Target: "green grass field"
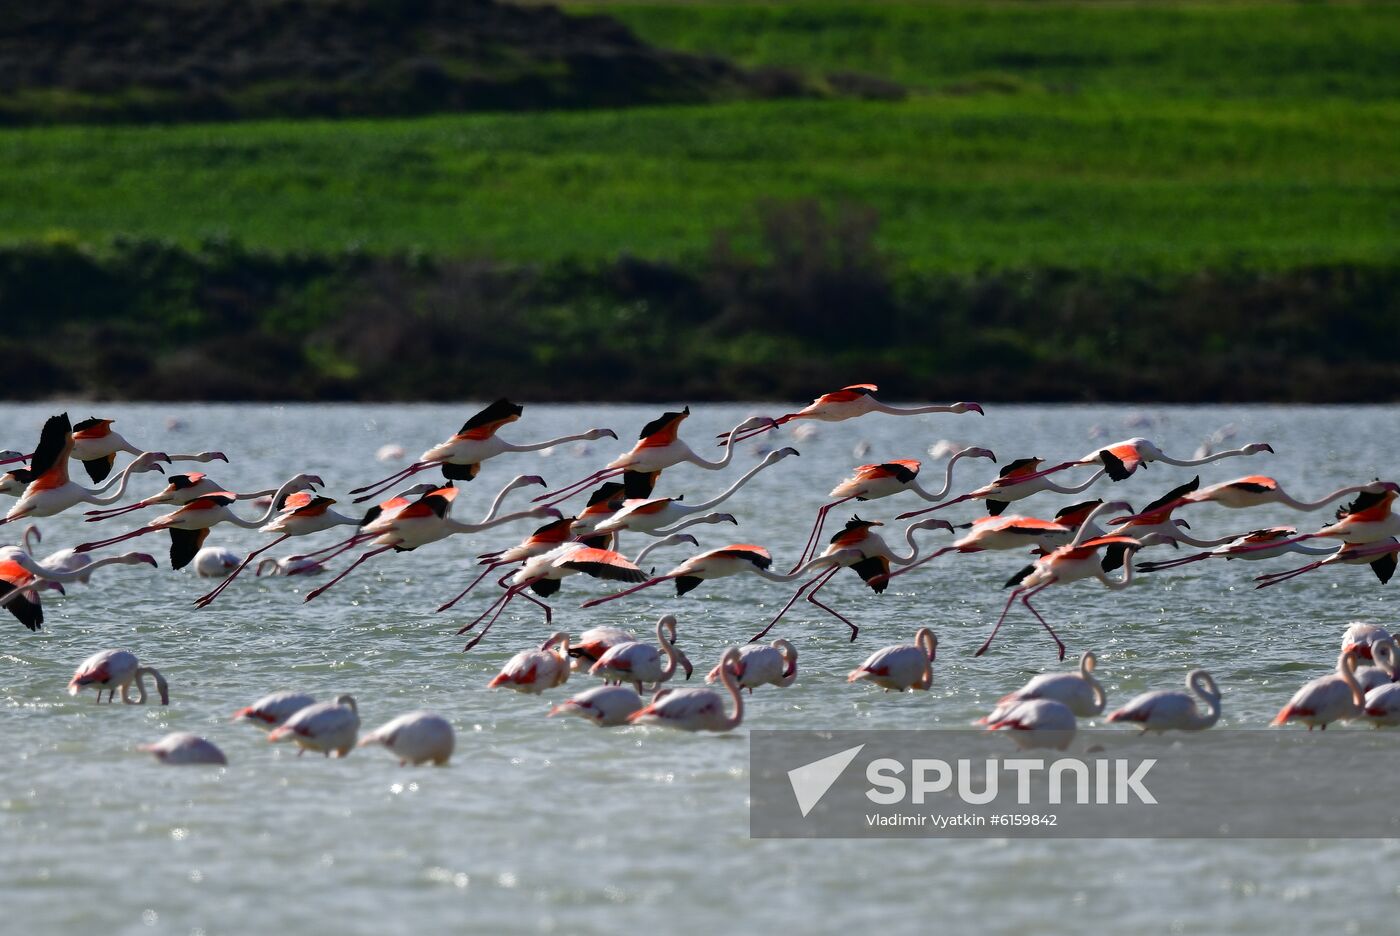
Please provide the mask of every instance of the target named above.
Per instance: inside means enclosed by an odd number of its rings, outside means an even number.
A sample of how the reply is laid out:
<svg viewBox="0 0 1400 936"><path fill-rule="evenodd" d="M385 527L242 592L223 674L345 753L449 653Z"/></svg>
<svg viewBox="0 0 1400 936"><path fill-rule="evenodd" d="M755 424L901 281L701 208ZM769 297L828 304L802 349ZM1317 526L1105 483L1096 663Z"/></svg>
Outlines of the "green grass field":
<svg viewBox="0 0 1400 936"><path fill-rule="evenodd" d="M895 78L914 91L905 102L789 101L618 111L453 116L400 120L139 127L55 127L0 131L0 240L75 239L96 242L122 233L192 242L216 236L287 250L412 250L543 263L631 255L682 260L703 254L717 228L743 228L759 199L811 197L871 205L881 213L881 242L907 270L956 272L1037 266L1182 272L1208 267L1278 268L1342 261L1392 265L1400 256L1400 21L1400 6L1376 4L942 4L602 4L652 42L813 71L852 70Z"/></svg>

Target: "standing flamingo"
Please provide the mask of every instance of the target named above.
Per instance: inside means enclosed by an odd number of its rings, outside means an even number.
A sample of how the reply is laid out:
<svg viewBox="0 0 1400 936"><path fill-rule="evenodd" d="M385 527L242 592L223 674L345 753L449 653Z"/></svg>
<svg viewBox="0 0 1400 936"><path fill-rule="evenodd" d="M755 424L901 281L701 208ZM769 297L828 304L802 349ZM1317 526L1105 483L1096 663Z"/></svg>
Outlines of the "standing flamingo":
<svg viewBox="0 0 1400 936"><path fill-rule="evenodd" d="M801 565L815 549L830 510L851 500L867 501L891 496L906 491L911 491L924 500L931 502L942 501L951 490L953 466L962 458L986 458L995 462L995 455L990 449L969 447L957 451L947 460L943 485L939 491L931 492L919 485L918 480L921 464L916 460L898 460L880 464L860 465L853 475L840 483L827 495L838 499L819 508L808 542L796 565Z"/></svg>
<svg viewBox="0 0 1400 936"><path fill-rule="evenodd" d="M915 633L914 644L889 646L875 652L848 675L847 682L868 681L888 691L930 690L932 682L932 663L936 660L937 636L930 628L922 627Z"/></svg>
<svg viewBox="0 0 1400 936"><path fill-rule="evenodd" d="M879 388L874 384L856 384L822 395L802 409L767 421L767 425L748 431L737 439L730 439L720 444L739 442L795 420L811 420L829 422L843 421L876 412L897 416L907 416L932 413L964 414L971 411L984 416L982 405L972 402L964 402L908 407L896 407L877 400L873 395Z"/></svg>
<svg viewBox="0 0 1400 936"><path fill-rule="evenodd" d="M200 497L136 530L103 540L83 544L74 548L77 553L88 552L162 530L168 531L171 538L170 556L172 568L179 569L188 564L202 546L212 527L223 522L249 529L260 527L276 513L279 506L289 494L322 484L321 478L313 475L301 474L290 479L278 489L272 503L261 518L246 520L233 513L229 506L236 502L236 495L228 492Z"/></svg>
<svg viewBox="0 0 1400 936"><path fill-rule="evenodd" d="M101 695L104 690L108 691L108 703L113 701L116 691L120 689L124 704L145 704L147 696L144 680L148 674L154 679L162 705L169 705L169 690L167 681L161 673L152 667L141 665L136 655L125 650L105 650L92 655L81 663L68 684L68 693L74 697L85 688L91 687L97 690L97 702L101 703ZM129 690L134 681L139 695L135 700L130 699Z"/></svg>
<svg viewBox="0 0 1400 936"><path fill-rule="evenodd" d="M1083 492L1098 481L1104 474L1103 470L1096 472L1085 481L1077 486L1061 486L1042 477L1031 477L1044 459L1031 457L1015 460L1004 467L994 481L973 491L924 509L900 514L896 519L908 519L973 499L980 499L985 502L988 515L999 516L1011 503L1045 491L1069 495Z"/></svg>
<svg viewBox="0 0 1400 936"><path fill-rule="evenodd" d="M1033 678L1021 688L1002 697L991 714L981 720L985 723L993 723L1006 716L1010 708L1020 703L1035 700L1053 700L1067 706L1075 717L1092 717L1101 714L1106 705L1106 696L1102 685L1093 674L1097 664L1097 658L1093 651L1085 651L1081 656L1077 673L1043 673Z"/></svg>
<svg viewBox="0 0 1400 936"><path fill-rule="evenodd" d="M649 704L628 717L629 723L665 727L687 731L728 732L741 725L743 714L743 701L737 685L735 672L739 661L739 650L732 647L724 651L720 661L720 681L734 703L733 714L725 714L724 698L713 690L701 688L671 690L653 699Z"/></svg>
<svg viewBox="0 0 1400 936"><path fill-rule="evenodd" d="M672 678L683 656L676 646L676 617L667 613L659 619L656 628L659 647L636 641L621 643L609 647L590 669L590 674L611 681L632 683L639 694L643 691L643 684L649 683L656 687Z"/></svg>
<svg viewBox="0 0 1400 936"><path fill-rule="evenodd" d="M355 746L360 725L356 702L351 695L342 694L331 703L319 703L299 709L282 724L268 733L267 739L271 744L291 740L297 744L299 757L307 750L318 751L328 758L333 752L338 759L347 756Z"/></svg>
<svg viewBox="0 0 1400 936"><path fill-rule="evenodd" d="M1329 722L1359 718L1364 714L1365 695L1355 676L1358 658L1355 652L1348 650L1339 656L1335 673L1309 682L1296 692L1270 724L1278 726L1293 720L1307 725L1310 732L1315 726L1325 730Z"/></svg>
<svg viewBox="0 0 1400 936"><path fill-rule="evenodd" d="M1048 748L1066 750L1072 742L1077 730L1075 714L1070 707L1055 699L1037 698L1018 702L999 707L987 720L986 731L1008 731L1018 749Z"/></svg>
<svg viewBox="0 0 1400 936"><path fill-rule="evenodd" d="M455 734L450 722L441 716L429 711L419 710L397 717L359 740L357 747L380 745L399 758L399 766L418 765L430 762L436 766L445 766L449 761L455 745Z"/></svg>
<svg viewBox="0 0 1400 936"><path fill-rule="evenodd" d="M615 727L627 724L629 717L643 707L641 696L631 686L615 685L603 685L591 688L551 708L546 716L571 715L581 717L600 727Z"/></svg>
<svg viewBox="0 0 1400 936"><path fill-rule="evenodd" d="M1112 444L1090 453L1078 460L1065 462L1037 472L1031 477L1041 477L1074 467L1096 465L1103 467L1113 481L1125 480L1140 468L1154 462L1183 467L1194 467L1230 457L1248 456L1264 452L1274 453L1272 447L1265 443L1250 443L1239 449L1210 453L1198 458L1181 459L1168 456L1152 441L1139 437Z"/></svg>
<svg viewBox="0 0 1400 936"><path fill-rule="evenodd" d="M116 420L110 419L89 418L81 421L73 426L74 445L70 457L81 462L94 483L100 483L107 477L113 466L116 454L123 452L136 456L143 454L145 450L135 446L110 427ZM221 452L202 452L193 454L166 455L168 461L188 461L202 463L218 460L228 463L228 458Z"/></svg>
<svg viewBox="0 0 1400 936"><path fill-rule="evenodd" d="M1217 722L1221 714L1221 692L1212 677L1202 668L1190 672L1186 678L1187 692L1160 690L1140 694L1108 716L1107 722L1137 724L1145 734L1150 731L1163 732L1169 730L1198 731L1208 729ZM1206 704L1204 715L1198 708L1197 697Z"/></svg>
<svg viewBox="0 0 1400 936"><path fill-rule="evenodd" d="M176 732L165 735L160 741L150 744L139 745L137 750L153 754L160 763L168 765L227 765L226 756L217 746L203 738L188 732Z"/></svg>
<svg viewBox="0 0 1400 936"><path fill-rule="evenodd" d="M1400 725L1400 682L1389 682L1372 689L1366 693L1364 700L1363 716L1375 727Z"/></svg>
<svg viewBox="0 0 1400 936"><path fill-rule="evenodd" d="M505 687L526 694L538 694L567 682L572 667L569 655L569 635L565 632L555 632L537 649L522 651L514 655L488 684L488 688Z"/></svg>
<svg viewBox="0 0 1400 936"><path fill-rule="evenodd" d="M225 578L238 568L243 559L240 555L227 547L217 546L204 546L195 555L191 564L197 576L208 578Z"/></svg>
<svg viewBox="0 0 1400 936"><path fill-rule="evenodd" d="M751 695L754 688L763 685L773 685L782 689L789 686L796 680L798 655L796 648L787 640L778 638L769 645L749 643L739 648L739 659L736 669L736 679L739 686L748 689ZM707 674L706 683L712 683L719 679L721 668L717 665Z"/></svg>
<svg viewBox="0 0 1400 936"><path fill-rule="evenodd" d="M1373 659L1372 647L1375 643L1386 640L1393 640L1392 635L1384 627L1364 622L1352 622L1343 633L1341 652L1354 651L1361 660L1369 660Z"/></svg>
<svg viewBox="0 0 1400 936"><path fill-rule="evenodd" d="M419 472L440 466L445 479L453 481L469 481L476 477L483 461L504 453L538 451L572 441L590 441L605 437L617 439L616 433L609 429L591 429L583 433L523 445L507 442L495 434L504 426L519 419L524 408L503 398L494 402L469 419L453 437L426 451L418 461L388 477L350 492L361 495L354 502L363 502Z"/></svg>
<svg viewBox="0 0 1400 936"><path fill-rule="evenodd" d="M537 497L536 501L557 504L608 478L622 476L630 497L648 497L656 475L665 469L685 462L706 470L722 470L730 465L734 452L732 445L721 459L714 461L705 460L678 438L680 425L691 414L688 406L681 411L663 413L661 417L645 425L639 435L639 440L632 449L615 459L602 469L564 487ZM754 417L737 425L728 433L731 438L748 428L770 422L764 417ZM636 484L642 484L644 490L635 490Z"/></svg>
<svg viewBox="0 0 1400 936"><path fill-rule="evenodd" d="M1018 598L1045 628L1057 645L1059 660L1065 657L1065 646L1053 629L1030 603L1030 599L1051 585L1066 584L1085 578L1093 577L1112 590L1126 589L1132 582L1131 555L1141 544L1130 536L1105 536L1086 538L1092 519L1109 510L1132 509L1122 502L1106 502L1095 509L1069 544L1055 550L1011 577L1007 585L1013 589L997 622L986 640L976 652L976 657L984 654L995 637L1013 604ZM1123 559L1124 575L1118 583L1109 579L1098 554L1099 549L1121 544L1125 551Z"/></svg>

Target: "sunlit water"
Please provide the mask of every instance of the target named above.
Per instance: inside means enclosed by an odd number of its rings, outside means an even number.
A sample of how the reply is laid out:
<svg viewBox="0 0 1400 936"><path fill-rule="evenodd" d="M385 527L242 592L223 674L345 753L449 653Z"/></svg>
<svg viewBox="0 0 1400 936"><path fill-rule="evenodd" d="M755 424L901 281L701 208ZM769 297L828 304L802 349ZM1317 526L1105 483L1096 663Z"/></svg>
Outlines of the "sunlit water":
<svg viewBox="0 0 1400 936"><path fill-rule="evenodd" d="M0 668L0 899L6 932L441 932L451 928L580 932L920 930L1109 931L1387 931L1395 920L1394 842L908 841L755 841L747 838L747 729L963 726L1055 658L1046 634L1019 609L988 656L971 657L1006 596L1000 585L1026 559L1009 554L943 558L877 597L844 572L823 595L863 626L859 640L803 602L779 629L799 647L801 676L789 690L762 689L751 699L744 727L728 736L608 729L543 716L549 705L592 683L584 676L540 698L484 688L499 664L546 633L539 610L521 601L471 655L454 634L495 592L486 586L448 615L431 610L459 588L475 554L516 542L530 523L387 557L310 605L300 599L317 579L242 579L202 613L190 603L212 583L166 568L164 538L145 540L163 568L105 570L64 598L46 594L47 626L31 635L11 621ZM1265 471L1305 498L1372 476L1393 476L1400 461L1400 410L1392 408L1166 408L994 406L988 416L864 417L794 443L803 453L762 474L728 504L743 526L697 528L704 548L737 541L767 544L784 569L801 546L824 494L856 464L890 457L922 457L931 487L943 471L925 452L940 438L992 446L1001 458L1076 456L1092 448L1091 426L1107 431L1101 442L1141 434L1189 456L1210 430L1236 424L1236 441L1269 440L1279 452L1203 467L1203 484ZM1263 725L1299 684L1331 667L1344 623L1357 617L1393 624L1387 593L1364 568L1331 569L1258 593L1250 577L1293 562L1202 563L1113 594L1090 582L1045 593L1038 604L1075 652L1097 649L1111 706L1146 688L1177 687L1190 667L1207 665L1224 689L1224 725ZM75 404L72 416L114 415L129 438L166 451L224 448L234 463L207 468L227 488L269 487L300 470L324 475L333 496L388 472L373 456L383 443L401 443L411 455L454 431L475 406L167 406ZM302 757L227 719L233 709L277 688L356 695L367 729L411 708L432 707L457 726L458 750L449 769L402 769L381 749L364 749L343 760ZM786 588L743 577L708 583L680 601L663 588L586 612L576 605L608 587L576 576L553 601L559 623L573 632L609 622L647 631L662 610L680 615L682 644L703 674L725 646L748 638L787 596ZM558 485L586 474L615 454L660 407L534 406L504 434L519 442L602 424L625 439L493 460L453 508L459 519L479 515L497 487L516 473L539 472ZM102 706L63 693L74 666L94 650L127 647L170 677L171 707ZM942 639L932 693L897 696L846 684L844 674L876 647L907 640L918 625L933 626ZM134 747L174 729L204 733L228 753L228 769L164 769ZM1198 535L1323 519L1274 508L1243 514L1205 505L1188 513ZM702 498L724 487L757 457L746 445L726 473L676 467L658 491ZM26 446L53 405L0 405L0 448ZM125 529L130 518L84 526L77 512L43 522L45 550ZM1156 465L1113 489L1139 506L1191 476L1192 471ZM700 406L683 431L697 443L764 406ZM920 505L911 495L860 506L861 515L887 519ZM954 487L963 491L992 476L988 463L963 462ZM209 541L247 549L259 534L228 529ZM1044 517L1065 501L1043 493L1023 506ZM149 474L135 479L138 495L161 485ZM280 554L332 543L330 532ZM653 556L663 569L690 550ZM955 520L977 515L971 505L946 511ZM1377 796L1390 798L1389 778L1376 778Z"/></svg>

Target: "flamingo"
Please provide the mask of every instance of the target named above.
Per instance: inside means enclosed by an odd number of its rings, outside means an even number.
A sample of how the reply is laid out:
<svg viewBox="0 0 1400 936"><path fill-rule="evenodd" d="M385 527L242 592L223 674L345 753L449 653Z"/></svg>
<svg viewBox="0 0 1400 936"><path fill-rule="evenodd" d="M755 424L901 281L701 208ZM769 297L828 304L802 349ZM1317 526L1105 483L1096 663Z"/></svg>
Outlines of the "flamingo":
<svg viewBox="0 0 1400 936"><path fill-rule="evenodd" d="M192 564L197 576L209 578L226 578L239 566L243 559L239 554L225 547L217 546L204 546L195 554Z"/></svg>
<svg viewBox="0 0 1400 936"><path fill-rule="evenodd" d="M1315 501L1302 501L1288 494L1275 479L1263 476L1249 476L1210 486L1185 495L1175 507L1208 502L1232 509L1244 509L1270 504L1278 504L1305 512L1320 509L1341 498L1356 494L1384 494L1388 489L1385 483L1379 482L1343 487ZM1132 516L1113 521L1117 523L1128 522Z"/></svg>
<svg viewBox="0 0 1400 936"><path fill-rule="evenodd" d="M70 457L81 462L94 483L101 483L110 473L117 453L124 452L139 457L145 450L133 445L110 427L116 420L94 418L80 421L73 426L73 447ZM166 455L167 462L184 461L203 463L219 460L227 463L229 459L221 452L202 452L191 454Z"/></svg>
<svg viewBox="0 0 1400 936"><path fill-rule="evenodd" d="M104 690L108 691L108 703L112 702L116 692L119 688L125 704L145 704L147 696L144 680L147 675L151 676L154 680L162 705L169 705L169 690L167 681L161 673L153 667L141 665L136 655L124 650L105 650L92 655L81 663L68 684L68 693L75 697L83 688L92 687L97 690L96 702L101 702L101 695ZM129 690L134 681L138 694L135 700L130 699Z"/></svg>
<svg viewBox="0 0 1400 936"><path fill-rule="evenodd" d="M309 694L283 691L269 694L257 700L251 705L238 710L232 715L231 721L248 723L265 732L269 731L284 724L289 718L301 710L316 704L315 698Z"/></svg>
<svg viewBox="0 0 1400 936"><path fill-rule="evenodd" d="M1140 694L1109 715L1107 721L1111 723L1124 722L1138 725L1144 733L1155 731L1161 733L1169 730L1198 731L1208 729L1218 721L1221 713L1221 693L1213 678L1204 669L1194 669L1186 677L1187 692L1160 690ZM1206 713L1201 713L1197 704L1197 698L1206 705Z"/></svg>
<svg viewBox="0 0 1400 936"><path fill-rule="evenodd" d="M859 628L845 617L817 599L816 594L843 568L851 568L876 594L883 593L887 586L891 565L907 565L918 559L919 551L914 539L915 532L927 529L952 530L952 525L939 519L929 519L909 525L905 531L905 541L910 553L906 555L897 554L872 528L883 525L880 521L866 521L854 515L842 531L833 536L827 548L818 558L826 560L830 565L798 588L778 613L750 642L762 639L804 593L807 601L837 618L851 629L850 641L856 640Z"/></svg>
<svg viewBox="0 0 1400 936"><path fill-rule="evenodd" d="M538 649L521 651L510 658L495 677L488 684L488 688L504 687L526 694L538 694L567 682L571 668L569 653L569 635L563 631L552 634Z"/></svg>
<svg viewBox="0 0 1400 936"><path fill-rule="evenodd" d="M313 475L301 474L290 479L279 488L270 506L262 517L248 521L234 514L229 506L236 501L236 494L226 492L200 497L136 530L106 539L83 544L74 548L77 553L88 552L162 530L168 531L171 538L170 556L172 568L179 569L190 563L203 544L213 526L225 522L247 529L260 527L276 513L278 507L289 494L322 484L321 478Z"/></svg>
<svg viewBox="0 0 1400 936"><path fill-rule="evenodd" d="M1394 573L1397 565L1396 553L1400 551L1400 541L1393 536L1376 543L1360 544L1344 543L1326 557L1293 569L1256 576L1255 580L1261 583L1255 588L1262 589L1323 567L1335 564L1369 565L1382 585L1387 583Z"/></svg>
<svg viewBox="0 0 1400 936"><path fill-rule="evenodd" d="M756 465L721 493L701 503L688 505L681 502L683 498L643 498L626 500L621 509L591 528L597 533L608 533L631 531L663 535L683 528L672 525L693 523L707 511L727 500L761 471L788 457L800 455L796 449L788 447L771 452ZM714 516L738 523L730 514L715 514Z"/></svg>
<svg viewBox="0 0 1400 936"><path fill-rule="evenodd" d="M221 487L204 473L194 472L169 476L166 486L156 494L132 504L117 508L86 511L87 522L98 522L152 506L168 504L174 506L181 506L199 497L211 494L226 493L226 489ZM277 489L268 489L254 492L235 494L237 500L256 500L274 495Z"/></svg>
<svg viewBox="0 0 1400 936"><path fill-rule="evenodd" d="M635 641L617 644L608 648L589 670L590 674L620 683L631 682L640 695L644 682L658 686L674 676L680 660L684 655L676 647L677 620L674 615L666 614L657 621L656 632L659 647ZM666 662L661 663L664 655Z"/></svg>
<svg viewBox="0 0 1400 936"><path fill-rule="evenodd" d="M574 524L574 518L562 517L545 524L538 528L517 546L477 557L484 569L465 589L436 609L439 613L449 609L459 602L490 573L501 566L510 565L547 553L568 541Z"/></svg>
<svg viewBox="0 0 1400 936"><path fill-rule="evenodd" d="M889 646L875 652L847 676L848 683L863 681L871 682L887 691L927 691L932 685L932 664L935 660L938 641L936 634L929 628L921 627L916 632L913 644Z"/></svg>
<svg viewBox="0 0 1400 936"><path fill-rule="evenodd" d="M740 657L736 668L736 679L740 688L747 688L751 695L754 688L763 685L773 685L784 689L796 680L798 655L794 646L787 640L780 638L767 645L752 643L746 644L739 648ZM712 683L719 679L720 669L718 665L707 674L706 683Z"/></svg>
<svg viewBox="0 0 1400 936"><path fill-rule="evenodd" d="M578 663L590 666L594 663L611 647L620 644L634 642L638 639L635 634L625 629L612 626L601 626L589 629L580 634L579 638L571 642L569 653ZM687 678L691 675L688 669Z"/></svg>
<svg viewBox="0 0 1400 936"><path fill-rule="evenodd" d="M1054 639L1060 660L1065 657L1065 646L1053 629L1030 603L1030 598L1052 585L1069 583L1085 578L1094 577L1113 591L1127 588L1132 582L1132 567L1129 554L1142 545L1135 538L1124 536L1105 536L1086 538L1092 520L1108 510L1132 509L1122 502L1106 502L1095 509L1068 545L1058 548L1016 574L1007 583L1008 587L1014 586L1001 615L988 637L974 655L979 656L985 653L1005 619L1013 603L1019 598ZM1097 554L1099 549L1116 545L1124 547L1123 578L1116 582L1109 579Z"/></svg>
<svg viewBox="0 0 1400 936"><path fill-rule="evenodd" d="M1380 641L1393 639L1391 634L1383 627L1365 622L1352 622L1343 633L1341 651L1353 650L1361 660L1369 660L1373 659L1372 646Z"/></svg>
<svg viewBox="0 0 1400 936"><path fill-rule="evenodd" d="M1278 526L1253 531L1235 538L1210 550L1162 562L1147 562L1138 564L1137 571L1145 573L1157 572L1212 558L1255 560L1274 558L1289 553L1296 553L1308 555L1332 555L1332 549L1299 545L1296 540L1297 532L1295 527Z"/></svg>
<svg viewBox="0 0 1400 936"><path fill-rule="evenodd" d="M430 762L436 766L446 766L454 749L455 734L451 724L443 717L430 711L418 710L397 717L359 740L358 748L376 744L382 746L398 758L400 766L419 765Z"/></svg>
<svg viewBox="0 0 1400 936"><path fill-rule="evenodd" d="M1375 688L1366 693L1364 700L1363 715L1372 725L1378 727L1400 725L1400 683L1390 682Z"/></svg>
<svg viewBox="0 0 1400 936"><path fill-rule="evenodd" d="M1355 676L1358 659L1356 652L1347 650L1338 657L1336 672L1307 683L1296 692L1270 724L1276 726L1295 721L1307 725L1310 732L1315 726L1324 730L1329 722L1359 718L1364 714L1365 695Z"/></svg>
<svg viewBox="0 0 1400 936"><path fill-rule="evenodd" d="M1072 742L1077 730L1075 714L1071 708L1058 700L1047 698L1035 698L1000 707L987 719L986 731L1011 731L1010 736L1019 749L1048 748L1066 750Z"/></svg>
<svg viewBox="0 0 1400 936"><path fill-rule="evenodd" d="M1373 665L1361 667L1362 656L1357 652L1358 669L1353 673L1364 695L1374 689L1393 682L1400 681L1400 649L1392 638L1381 638L1371 645L1372 659Z"/></svg>
<svg viewBox="0 0 1400 936"><path fill-rule="evenodd" d="M627 724L629 717L643 707L642 699L636 690L630 686L616 685L604 685L591 688L551 708L546 716L571 715L581 717L600 727L615 727Z"/></svg>
<svg viewBox="0 0 1400 936"><path fill-rule="evenodd" d="M46 586L63 593L63 586L58 583L50 584L40 581L36 575L26 569L17 559L0 557L0 601L21 624L31 631L39 630L44 621L42 605L38 592Z"/></svg>
<svg viewBox="0 0 1400 936"><path fill-rule="evenodd" d="M326 570L324 563L316 559L303 555L293 555L280 558L271 557L260 560L255 569L255 577L270 576L287 576L320 574Z"/></svg>
<svg viewBox="0 0 1400 936"><path fill-rule="evenodd" d="M873 395L879 388L874 384L856 384L822 395L802 409L767 421L767 425L750 431L736 439L725 440L722 444L740 442L794 420L811 420L827 422L839 422L875 412L898 416L907 416L934 413L964 414L971 411L984 416L982 405L972 402L964 402L908 407L896 407L877 400Z"/></svg>
<svg viewBox="0 0 1400 936"><path fill-rule="evenodd" d="M646 578L638 565L654 550L685 542L695 545L697 540L687 534L674 534L651 544L639 552L636 563L613 551L591 547L579 542L567 543L547 553L527 560L518 571L501 581L505 592L475 620L458 631L459 635L471 630L490 615L490 619L480 633L463 648L465 653L481 641L511 601L520 594L544 609L547 624L552 621L552 611L548 606L525 593L526 588L542 597L548 597L560 590L562 578L581 573L601 580L635 582Z"/></svg>
<svg viewBox="0 0 1400 936"><path fill-rule="evenodd" d="M139 751L152 753L160 763L171 765L227 765L226 756L217 746L203 738L188 732L169 733L158 742L137 746Z"/></svg>
<svg viewBox="0 0 1400 936"><path fill-rule="evenodd" d="M34 477L33 471L25 466L7 471L0 476L0 495L19 497Z"/></svg>
<svg viewBox="0 0 1400 936"><path fill-rule="evenodd" d="M721 459L714 461L705 460L678 438L680 425L691 414L688 406L678 412L668 412L643 427L633 448L597 471L560 489L539 496L534 500L557 504L601 481L621 475L629 486L629 496L644 498L650 496L650 486L661 471L684 462L706 470L722 470L730 464L734 453L732 445ZM771 422L763 417L753 417L735 426L728 434L732 437L748 428ZM640 483L645 491L635 492L631 489Z"/></svg>
<svg viewBox="0 0 1400 936"><path fill-rule="evenodd" d="M1248 456L1264 452L1274 453L1273 447L1265 443L1250 443L1238 449L1209 453L1199 457L1187 459L1175 458L1167 455L1154 443L1147 439L1139 437L1126 440L1103 447L1077 460L1065 462L1037 472L1030 477L1041 477L1075 467L1093 465L1104 467L1112 481L1123 481L1139 469L1153 462L1157 462L1182 467L1193 467L1231 457Z"/></svg>
<svg viewBox="0 0 1400 936"><path fill-rule="evenodd" d="M1015 460L1004 467L994 481L973 491L924 509L900 514L897 519L908 519L973 499L984 499L988 515L995 516L1002 514L1010 503L1047 491L1068 495L1081 493L1097 482L1104 474L1103 468L1078 486L1061 486L1042 477L1032 477L1044 460L1036 457Z"/></svg>
<svg viewBox="0 0 1400 936"><path fill-rule="evenodd" d="M1185 520L1172 519L1171 514L1181 503L1181 498L1199 488L1199 475L1191 481L1177 487L1147 505L1144 509L1108 531L1112 535L1126 535L1142 540L1155 533L1161 539L1172 544L1174 548L1181 543L1200 548L1215 548L1236 539L1233 535L1209 540L1200 539L1181 531L1190 527Z"/></svg>
<svg viewBox="0 0 1400 936"><path fill-rule="evenodd" d="M649 704L627 717L630 724L651 725L687 731L728 732L741 725L743 714L743 701L737 685L735 673L739 662L739 650L731 647L724 651L720 661L720 681L734 703L733 714L726 714L723 696L713 690L704 688L674 689L653 699Z"/></svg>
<svg viewBox="0 0 1400 936"><path fill-rule="evenodd" d="M63 584L77 582L88 584L92 573L98 568L109 565L156 565L155 559L148 554L132 552L93 561L78 562L88 557L69 556L69 562L62 561L69 550L63 550L37 562L26 553L11 553L9 558L0 561L0 606L9 608L15 616L31 630L37 630L42 623L42 609L34 592L36 587L48 586L64 594Z"/></svg>
<svg viewBox="0 0 1400 936"><path fill-rule="evenodd" d="M1075 717L1093 717L1102 713L1106 704L1106 696L1102 685L1093 674L1097 664L1097 657L1093 651L1085 651L1081 656L1077 672L1046 673L1035 676L1021 688L1002 697L993 712L980 721L989 724L994 723L1007 716L1011 708L1021 703L1036 700L1052 700L1067 706Z"/></svg>
<svg viewBox="0 0 1400 936"><path fill-rule="evenodd" d="M962 458L987 458L995 463L996 456L990 449L969 447L955 451L946 463L943 485L939 491L931 492L922 487L917 481L921 466L918 460L897 460L880 464L870 464L859 466L853 475L834 487L828 496L838 498L819 508L808 542L796 565L804 563L817 544L830 510L851 500L867 501L891 496L906 491L911 491L925 501L936 502L943 500L951 490L953 467Z"/></svg>
<svg viewBox="0 0 1400 936"><path fill-rule="evenodd" d="M459 490L451 484L425 494L415 502L382 514L362 525L355 539L360 541L372 539L376 547L363 552L342 572L325 584L310 592L303 598L304 603L313 600L338 583L366 561L389 551L408 552L452 535L476 533L522 519L557 516L559 511L545 506L503 515L495 515L506 494L521 486L543 482L538 476L519 476L507 484L497 496L489 513L478 523L464 523L452 519L448 514Z"/></svg>
<svg viewBox="0 0 1400 936"><path fill-rule="evenodd" d="M384 479L350 491L362 495L354 500L359 503L369 499L419 472L440 466L445 479L451 481L471 481L479 472L482 462L503 453L538 451L572 441L590 441L605 437L617 439L616 433L609 429L590 429L585 432L536 443L522 444L511 443L497 436L498 429L520 418L524 408L502 397L470 418L456 435L426 451L418 461Z"/></svg>
<svg viewBox="0 0 1400 936"><path fill-rule="evenodd" d="M312 704L298 710L266 736L271 744L291 740L297 744L299 757L307 750L317 751L328 757L333 753L339 758L345 758L355 746L360 724L355 698L343 693L331 703Z"/></svg>
<svg viewBox="0 0 1400 936"><path fill-rule="evenodd" d="M370 508L359 522L360 529L380 520L387 522L412 505L423 496L439 490L439 486L434 483L419 483L408 488ZM374 538L373 534L358 533L327 547L307 554L302 558L316 560L323 564L365 542Z"/></svg>

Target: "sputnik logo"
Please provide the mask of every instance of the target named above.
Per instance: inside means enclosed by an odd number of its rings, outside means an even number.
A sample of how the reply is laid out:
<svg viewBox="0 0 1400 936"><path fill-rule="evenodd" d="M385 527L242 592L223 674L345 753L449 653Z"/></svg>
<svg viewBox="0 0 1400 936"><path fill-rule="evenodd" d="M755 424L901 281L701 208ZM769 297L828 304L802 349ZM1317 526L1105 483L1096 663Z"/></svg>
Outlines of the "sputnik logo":
<svg viewBox="0 0 1400 936"><path fill-rule="evenodd" d="M805 818L820 801L866 745L862 744L788 771L788 775L801 815Z"/></svg>

